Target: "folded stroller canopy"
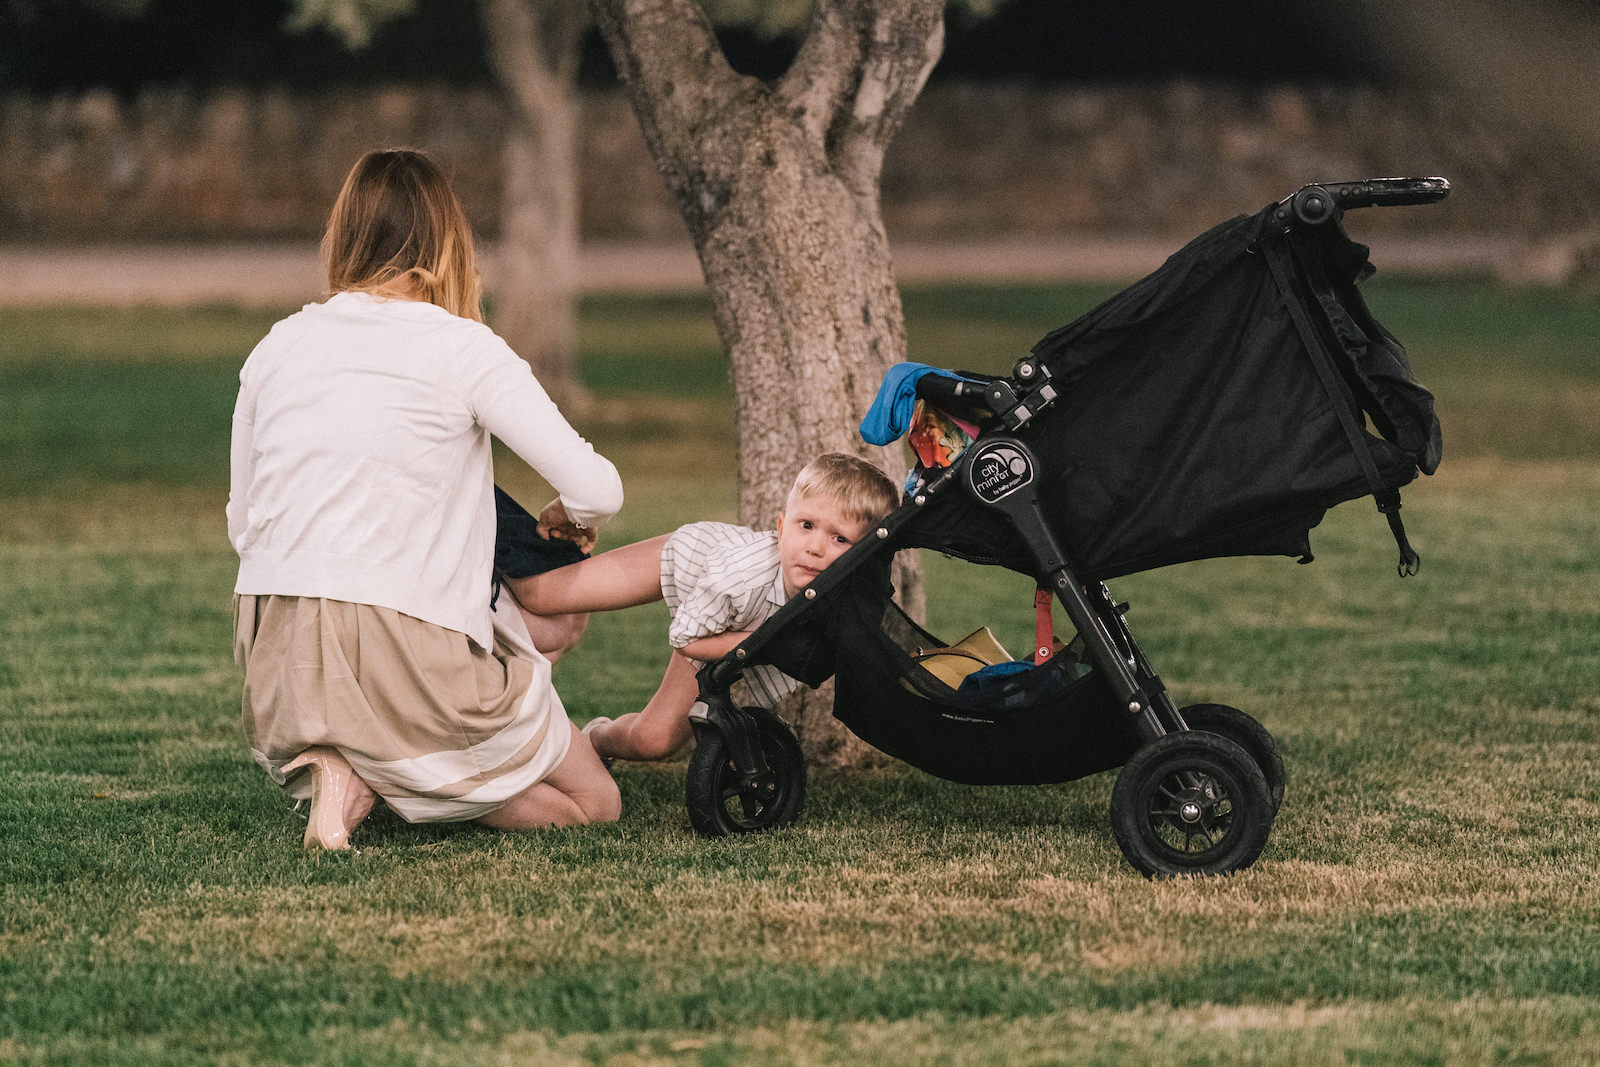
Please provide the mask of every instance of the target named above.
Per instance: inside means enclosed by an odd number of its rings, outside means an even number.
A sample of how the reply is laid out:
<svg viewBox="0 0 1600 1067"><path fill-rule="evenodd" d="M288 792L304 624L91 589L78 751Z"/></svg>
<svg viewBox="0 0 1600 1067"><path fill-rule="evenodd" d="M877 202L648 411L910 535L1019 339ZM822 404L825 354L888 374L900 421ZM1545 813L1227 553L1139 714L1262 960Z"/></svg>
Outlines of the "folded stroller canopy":
<svg viewBox="0 0 1600 1067"><path fill-rule="evenodd" d="M1348 239L1337 219L1315 227L1290 227L1276 205L1218 226L1187 244L1154 273L1039 342L1032 351L1049 371L1060 398L1019 432L1039 457L1042 506L1081 580L1096 580L1180 562L1228 555L1283 554L1310 560L1309 532L1333 504L1371 494L1388 517L1401 547L1403 573L1417 564L1398 521L1398 487L1437 468L1442 438L1431 394L1414 380L1402 345L1374 320L1355 286L1372 272L1366 248ZM952 501L906 531L901 548L914 544L1031 573L1032 558L1003 517L966 498Z"/></svg>

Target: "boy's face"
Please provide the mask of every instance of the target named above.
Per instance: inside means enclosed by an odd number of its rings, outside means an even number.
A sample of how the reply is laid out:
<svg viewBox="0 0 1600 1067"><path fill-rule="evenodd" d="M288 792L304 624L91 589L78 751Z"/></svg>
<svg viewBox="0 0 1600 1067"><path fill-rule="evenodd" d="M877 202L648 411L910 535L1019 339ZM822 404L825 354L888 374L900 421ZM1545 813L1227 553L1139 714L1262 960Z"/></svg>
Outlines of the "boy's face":
<svg viewBox="0 0 1600 1067"><path fill-rule="evenodd" d="M807 585L825 568L866 533L872 523L853 521L845 517L833 501L818 497L801 496L789 498L786 511L778 520L780 567L786 595L791 597Z"/></svg>

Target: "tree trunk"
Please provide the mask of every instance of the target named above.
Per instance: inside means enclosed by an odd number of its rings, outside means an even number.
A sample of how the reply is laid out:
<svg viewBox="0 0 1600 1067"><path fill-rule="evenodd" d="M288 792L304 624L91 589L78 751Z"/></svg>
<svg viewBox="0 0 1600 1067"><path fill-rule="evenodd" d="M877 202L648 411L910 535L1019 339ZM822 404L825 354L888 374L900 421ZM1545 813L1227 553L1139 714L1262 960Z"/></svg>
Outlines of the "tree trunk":
<svg viewBox="0 0 1600 1067"><path fill-rule="evenodd" d="M583 401L576 373L579 219L577 161L578 102L575 81L583 33L590 19L584 0L480 0L491 61L508 104L499 246L499 276L494 295L494 323L498 333L531 365L537 378L558 404L569 408Z"/></svg>
<svg viewBox="0 0 1600 1067"><path fill-rule="evenodd" d="M771 529L799 466L823 450L855 452L877 461L897 481L906 470L900 454L863 445L856 429L888 367L906 356L903 315L878 202L883 153L939 55L943 39L942 0L820 0L797 59L781 80L771 86L739 75L726 64L709 25L693 0L592 0L596 16L653 154L684 216L712 295L716 324L731 361L739 429L740 512L743 522ZM831 687L786 709L811 760L837 765L863 765L872 753L831 716ZM923 601L919 568L913 563L897 574L902 601L920 616Z"/></svg>

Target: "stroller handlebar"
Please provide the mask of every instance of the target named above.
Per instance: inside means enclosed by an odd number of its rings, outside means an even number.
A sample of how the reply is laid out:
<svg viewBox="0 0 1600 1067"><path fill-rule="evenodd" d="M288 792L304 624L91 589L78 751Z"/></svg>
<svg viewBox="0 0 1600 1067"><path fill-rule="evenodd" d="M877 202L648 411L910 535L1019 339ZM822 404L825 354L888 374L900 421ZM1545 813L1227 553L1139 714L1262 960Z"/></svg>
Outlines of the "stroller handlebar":
<svg viewBox="0 0 1600 1067"><path fill-rule="evenodd" d="M1024 424L1056 399L1057 394L1050 382L1050 373L1036 358L1029 356L1017 361L1010 378L965 371L956 372L960 377L934 373L923 375L915 384L916 395L949 414L983 425L989 429L999 428L1009 432Z"/></svg>
<svg viewBox="0 0 1600 1067"><path fill-rule="evenodd" d="M918 380L915 387L916 394L935 403L956 403L966 405L983 405L983 396L986 383L967 380L945 374L927 374ZM957 372L964 376L977 377L969 372Z"/></svg>
<svg viewBox="0 0 1600 1067"><path fill-rule="evenodd" d="M1002 377L959 370L960 377L934 373L922 376L915 385L915 394L943 410L973 421L979 421L1008 410L1016 404L1017 398L1011 382Z"/></svg>
<svg viewBox="0 0 1600 1067"><path fill-rule="evenodd" d="M1318 226L1335 217L1343 210L1373 206L1403 206L1435 203L1446 198L1451 190L1448 180L1442 177L1426 177L1408 178L1390 177L1343 182L1306 185L1281 203L1280 214L1290 211L1301 224Z"/></svg>

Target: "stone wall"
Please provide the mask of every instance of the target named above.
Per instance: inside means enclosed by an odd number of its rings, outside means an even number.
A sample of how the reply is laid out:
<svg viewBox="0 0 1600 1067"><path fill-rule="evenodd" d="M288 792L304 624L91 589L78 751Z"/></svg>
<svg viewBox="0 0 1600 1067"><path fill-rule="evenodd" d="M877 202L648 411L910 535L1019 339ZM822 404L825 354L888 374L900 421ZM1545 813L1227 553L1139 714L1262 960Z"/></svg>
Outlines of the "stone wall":
<svg viewBox="0 0 1600 1067"><path fill-rule="evenodd" d="M1088 232L1186 234L1282 197L1308 181L1392 174L1443 174L1454 184L1451 200L1427 211L1382 212L1366 226L1425 233L1489 233L1541 238L1594 226L1597 162L1557 151L1526 128L1493 120L1447 97L1409 98L1366 89L1243 89L1177 84L1118 88L931 87L919 101L887 159L883 191L886 222L895 239L965 238ZM367 148L403 144L431 149L449 165L473 219L487 235L495 233L503 111L493 90L425 86L331 93L313 97L225 92L201 98L180 90L151 90L130 103L101 92L53 99L0 98L0 241L298 238L316 236L350 162ZM678 238L682 229L619 93L603 93L583 99L583 228L588 237Z"/></svg>

